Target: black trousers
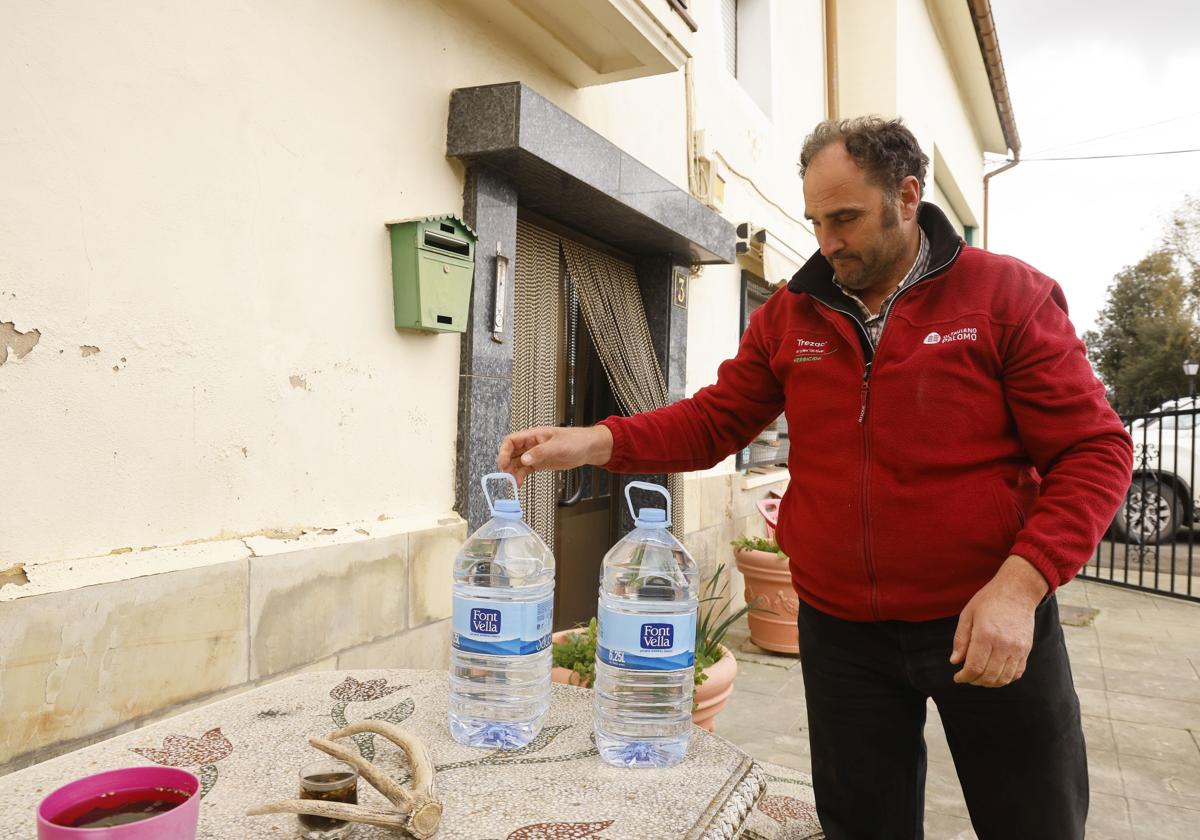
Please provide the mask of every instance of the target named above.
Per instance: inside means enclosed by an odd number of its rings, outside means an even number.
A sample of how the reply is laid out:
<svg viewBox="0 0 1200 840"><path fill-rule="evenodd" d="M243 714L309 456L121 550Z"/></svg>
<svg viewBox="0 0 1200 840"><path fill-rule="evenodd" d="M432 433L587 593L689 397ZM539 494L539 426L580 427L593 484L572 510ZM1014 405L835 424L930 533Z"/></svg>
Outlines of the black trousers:
<svg viewBox="0 0 1200 840"><path fill-rule="evenodd" d="M976 834L982 840L1082 840L1088 807L1088 777L1078 698L1075 692L1055 599L1051 597L1037 608L1033 647L1022 679L998 689L955 684L951 678L960 667L948 664L958 617L922 622L851 622L832 617L802 603L798 620L817 811L828 840L918 840L923 837L924 795L927 761L923 735L927 697L936 702Z"/></svg>

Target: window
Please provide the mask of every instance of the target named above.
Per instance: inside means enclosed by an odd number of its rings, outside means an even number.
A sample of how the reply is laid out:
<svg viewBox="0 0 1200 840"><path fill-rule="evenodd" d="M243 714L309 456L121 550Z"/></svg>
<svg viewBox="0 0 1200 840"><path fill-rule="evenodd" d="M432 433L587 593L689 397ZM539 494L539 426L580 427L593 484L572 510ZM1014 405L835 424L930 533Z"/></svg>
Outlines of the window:
<svg viewBox="0 0 1200 840"><path fill-rule="evenodd" d="M738 78L738 10L739 0L721 0L722 29L726 66L731 75Z"/></svg>
<svg viewBox="0 0 1200 840"><path fill-rule="evenodd" d="M750 97L769 118L772 114L773 106L772 59L772 0L720 0L723 45L727 69Z"/></svg>
<svg viewBox="0 0 1200 840"><path fill-rule="evenodd" d="M781 466L786 467L790 443L785 415L781 415L760 433L758 437L738 454L736 460L736 469L740 471L766 472ZM741 333L746 331L752 313L768 299L775 291L760 277L748 271L742 271L742 306Z"/></svg>

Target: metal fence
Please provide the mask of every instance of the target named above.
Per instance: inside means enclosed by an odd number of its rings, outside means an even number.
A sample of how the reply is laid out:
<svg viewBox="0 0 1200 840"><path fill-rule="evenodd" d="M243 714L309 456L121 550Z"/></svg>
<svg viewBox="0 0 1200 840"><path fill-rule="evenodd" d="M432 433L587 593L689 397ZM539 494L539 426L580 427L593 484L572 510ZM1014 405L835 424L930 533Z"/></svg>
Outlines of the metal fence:
<svg viewBox="0 0 1200 840"><path fill-rule="evenodd" d="M1095 554L1080 573L1080 577L1200 602L1200 562L1195 558L1196 530L1197 425L1200 421L1200 399L1189 397L1167 401L1147 414L1121 415L1135 443L1133 479L1127 497Z"/></svg>

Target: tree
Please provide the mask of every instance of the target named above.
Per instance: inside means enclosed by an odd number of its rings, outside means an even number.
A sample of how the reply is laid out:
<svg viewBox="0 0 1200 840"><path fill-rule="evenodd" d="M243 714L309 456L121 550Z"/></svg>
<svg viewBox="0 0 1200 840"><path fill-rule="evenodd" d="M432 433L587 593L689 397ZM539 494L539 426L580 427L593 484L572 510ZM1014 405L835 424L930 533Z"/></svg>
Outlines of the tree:
<svg viewBox="0 0 1200 840"><path fill-rule="evenodd" d="M1170 217L1160 247L1135 264L1118 273L1109 287L1107 301L1097 320L1097 330L1086 332L1084 339L1091 362L1109 390L1110 401L1126 413L1144 412L1186 391L1189 384L1181 366L1185 360L1200 361L1200 196L1188 196Z"/></svg>
<svg viewBox="0 0 1200 840"><path fill-rule="evenodd" d="M1188 196L1177 210L1172 214L1164 240L1164 247L1175 255L1180 269L1188 275L1193 295L1200 298L1200 196Z"/></svg>
<svg viewBox="0 0 1200 840"><path fill-rule="evenodd" d="M1143 412L1186 391L1188 383L1181 366L1185 358L1200 359L1200 328L1196 320L1198 299L1191 282L1182 275L1179 254L1165 246L1118 273L1108 291L1108 299L1097 320L1098 331L1088 331L1084 338L1092 362L1099 376L1109 388L1111 401L1125 412Z"/></svg>

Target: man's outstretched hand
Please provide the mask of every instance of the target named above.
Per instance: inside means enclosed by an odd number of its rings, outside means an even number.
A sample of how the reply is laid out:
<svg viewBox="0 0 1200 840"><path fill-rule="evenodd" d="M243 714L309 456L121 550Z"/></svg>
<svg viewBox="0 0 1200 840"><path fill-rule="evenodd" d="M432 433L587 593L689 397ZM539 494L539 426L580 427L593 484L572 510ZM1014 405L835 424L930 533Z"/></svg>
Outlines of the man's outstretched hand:
<svg viewBox="0 0 1200 840"><path fill-rule="evenodd" d="M1049 587L1039 571L1021 556L1011 555L992 579L976 593L961 613L954 639L950 662L955 665L963 663L963 668L954 675L954 682L986 687L1001 687L1019 679L1024 673L1028 656L1032 648L1035 610Z"/></svg>
<svg viewBox="0 0 1200 840"><path fill-rule="evenodd" d="M613 442L611 433L605 425L584 428L566 427L536 427L513 433L505 437L500 446L497 461L498 468L513 475L521 486L527 476L536 471L570 469L587 464L601 466L611 459Z"/></svg>

